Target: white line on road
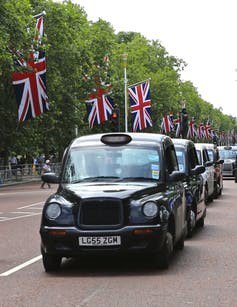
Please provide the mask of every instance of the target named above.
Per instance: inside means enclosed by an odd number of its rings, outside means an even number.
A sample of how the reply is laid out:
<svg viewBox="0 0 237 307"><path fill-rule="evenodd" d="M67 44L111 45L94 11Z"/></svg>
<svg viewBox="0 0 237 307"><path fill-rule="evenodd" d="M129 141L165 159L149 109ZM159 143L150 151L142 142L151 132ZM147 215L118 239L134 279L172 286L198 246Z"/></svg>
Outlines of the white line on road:
<svg viewBox="0 0 237 307"><path fill-rule="evenodd" d="M42 214L41 213L41 212L37 213L32 213L29 215L25 215L14 217L10 218L12 217L8 218L10 217L6 217L6 219L0 220L0 222L3 222L13 220L24 218L28 217L32 217L38 215Z"/></svg>
<svg viewBox="0 0 237 307"><path fill-rule="evenodd" d="M43 202L39 202L35 203L25 206L17 208L18 209L23 209L35 206L41 204L45 203Z"/></svg>
<svg viewBox="0 0 237 307"><path fill-rule="evenodd" d="M30 265L40 260L41 258L42 260L42 256L40 255L36 257L29 260L24 263L17 266L5 272L0 274L0 277L5 277L10 275Z"/></svg>

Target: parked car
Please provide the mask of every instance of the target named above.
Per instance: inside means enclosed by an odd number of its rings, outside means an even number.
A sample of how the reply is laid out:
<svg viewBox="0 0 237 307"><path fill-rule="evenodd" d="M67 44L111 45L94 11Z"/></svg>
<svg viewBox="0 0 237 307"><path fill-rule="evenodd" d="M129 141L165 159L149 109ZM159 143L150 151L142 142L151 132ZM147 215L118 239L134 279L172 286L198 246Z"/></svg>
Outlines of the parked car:
<svg viewBox="0 0 237 307"><path fill-rule="evenodd" d="M214 199L214 170L213 161L211 161L210 157L209 157L206 145L203 143L195 143L195 147L198 155L199 163L204 166L205 166L205 171L202 175L204 182L204 197L206 205Z"/></svg>
<svg viewBox="0 0 237 307"><path fill-rule="evenodd" d="M210 160L213 161L214 169L214 198L218 198L222 193L223 187L223 170L222 172L223 166L221 165L225 162L224 161L223 159L220 159L219 149L218 149L216 144L206 143L205 145L207 149Z"/></svg>
<svg viewBox="0 0 237 307"><path fill-rule="evenodd" d="M184 171L186 176L184 180L185 192L186 196L187 208L188 234L187 232L188 237L191 237L195 226L204 226L204 220L206 216L206 207L204 199L204 188L203 179L201 175L205 171L205 167L199 164L198 158L194 143L190 140L182 139L173 139L174 144L178 160L179 167L180 171Z"/></svg>
<svg viewBox="0 0 237 307"><path fill-rule="evenodd" d="M168 268L170 258L174 247L182 250L187 230L185 190L182 181L186 175L179 170L176 153L171 138L167 136L147 133L110 133L85 136L75 139L67 149L63 158L62 171L59 177L54 174L45 174L44 179L47 183L59 183L57 192L48 198L43 208L41 225L40 229L42 258L44 267L47 272L59 269L63 257L76 257L81 255L116 254L126 254L135 253L148 254L154 261L157 267Z"/></svg>
<svg viewBox="0 0 237 307"><path fill-rule="evenodd" d="M237 166L237 147L236 145L234 146L220 146L218 147L220 155L220 158L224 160L223 167L223 177L233 177L235 178L235 182L237 182L237 170L236 172Z"/></svg>

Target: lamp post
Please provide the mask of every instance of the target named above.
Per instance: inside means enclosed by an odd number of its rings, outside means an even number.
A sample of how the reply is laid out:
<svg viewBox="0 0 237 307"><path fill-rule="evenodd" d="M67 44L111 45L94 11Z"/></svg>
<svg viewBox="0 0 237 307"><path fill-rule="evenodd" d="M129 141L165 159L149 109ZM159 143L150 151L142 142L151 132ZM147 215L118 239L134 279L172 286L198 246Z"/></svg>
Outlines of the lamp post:
<svg viewBox="0 0 237 307"><path fill-rule="evenodd" d="M128 83L127 76L127 56L128 56L125 52L122 56L124 65L124 88L125 104L125 132L128 132L128 116L127 112L128 114L127 98L127 81Z"/></svg>

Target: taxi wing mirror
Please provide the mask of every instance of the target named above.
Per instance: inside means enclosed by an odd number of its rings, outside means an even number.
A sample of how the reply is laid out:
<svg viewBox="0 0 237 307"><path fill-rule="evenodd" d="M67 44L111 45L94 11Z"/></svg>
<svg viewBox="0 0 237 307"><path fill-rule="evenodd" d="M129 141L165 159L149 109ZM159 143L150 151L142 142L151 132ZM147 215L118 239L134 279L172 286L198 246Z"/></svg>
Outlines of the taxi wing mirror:
<svg viewBox="0 0 237 307"><path fill-rule="evenodd" d="M178 171L173 171L169 176L169 180L172 182L180 181L184 180L186 176L184 172Z"/></svg>
<svg viewBox="0 0 237 307"><path fill-rule="evenodd" d="M205 162L205 167L209 167L213 165L213 161L209 161Z"/></svg>
<svg viewBox="0 0 237 307"><path fill-rule="evenodd" d="M191 175L199 175L205 172L205 167L201 165L197 165L196 167L191 170Z"/></svg>
<svg viewBox="0 0 237 307"><path fill-rule="evenodd" d="M58 184L59 182L59 176L58 176L54 173L46 173L41 176L41 177L43 181L47 183Z"/></svg>

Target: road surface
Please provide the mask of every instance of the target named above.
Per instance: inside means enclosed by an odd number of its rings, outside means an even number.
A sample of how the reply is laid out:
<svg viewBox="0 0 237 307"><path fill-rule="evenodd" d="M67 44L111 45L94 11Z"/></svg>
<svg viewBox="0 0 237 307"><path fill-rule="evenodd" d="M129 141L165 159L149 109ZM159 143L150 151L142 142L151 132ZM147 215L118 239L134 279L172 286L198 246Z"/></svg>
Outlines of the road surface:
<svg viewBox="0 0 237 307"><path fill-rule="evenodd" d="M90 258L82 261L70 259L64 261L60 271L53 274L44 273L40 252L40 243L39 228L42 208L44 200L56 190L55 186L50 189L40 189L40 183L24 184L10 187L0 188L0 307L32 307L37 306L64 307L68 306L87 307L131 307L157 306L172 307L195 306L228 307L237 306L237 186L233 180L224 180L224 186L223 195L208 206L204 228L196 231L192 239L185 240L185 249L175 253L168 271L155 270L148 258Z"/></svg>

